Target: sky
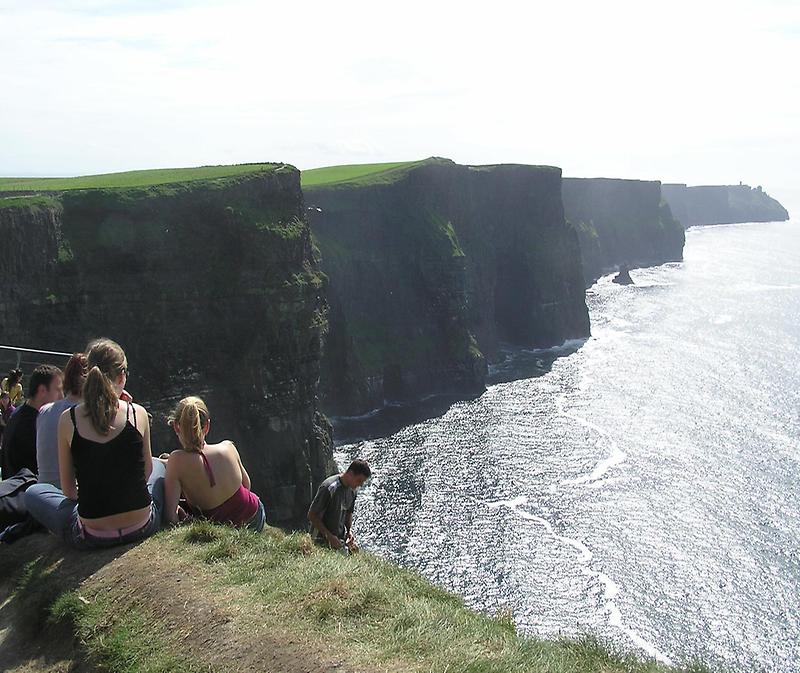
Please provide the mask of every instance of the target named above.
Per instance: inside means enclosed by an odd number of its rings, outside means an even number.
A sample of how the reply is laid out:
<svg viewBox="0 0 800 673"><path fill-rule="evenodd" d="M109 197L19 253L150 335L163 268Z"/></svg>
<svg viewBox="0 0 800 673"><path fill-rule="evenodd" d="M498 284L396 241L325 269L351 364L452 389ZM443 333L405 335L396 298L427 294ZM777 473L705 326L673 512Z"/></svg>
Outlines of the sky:
<svg viewBox="0 0 800 673"><path fill-rule="evenodd" d="M557 165L569 176L657 179L667 182L759 185L800 213L800 0L582 1L507 1L305 2L138 0L0 2L0 176L78 175L146 168L271 161L289 162L302 169L326 165L448 157L460 163L523 163Z"/></svg>

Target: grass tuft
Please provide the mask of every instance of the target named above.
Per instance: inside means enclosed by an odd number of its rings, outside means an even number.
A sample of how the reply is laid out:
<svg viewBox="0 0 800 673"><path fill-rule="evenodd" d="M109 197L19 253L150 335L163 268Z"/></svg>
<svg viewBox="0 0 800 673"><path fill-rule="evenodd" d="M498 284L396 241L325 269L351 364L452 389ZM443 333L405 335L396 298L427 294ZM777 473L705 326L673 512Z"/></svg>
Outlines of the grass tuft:
<svg viewBox="0 0 800 673"><path fill-rule="evenodd" d="M184 534L183 537L186 542L192 544L206 544L220 540L222 536L220 529L209 522L205 521L198 521L191 524Z"/></svg>

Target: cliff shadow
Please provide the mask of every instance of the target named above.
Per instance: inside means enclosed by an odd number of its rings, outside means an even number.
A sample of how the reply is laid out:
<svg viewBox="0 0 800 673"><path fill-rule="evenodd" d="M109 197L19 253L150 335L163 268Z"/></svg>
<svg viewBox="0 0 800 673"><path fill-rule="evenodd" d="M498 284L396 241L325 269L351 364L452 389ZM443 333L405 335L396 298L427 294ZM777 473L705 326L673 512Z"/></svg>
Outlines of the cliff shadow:
<svg viewBox="0 0 800 673"><path fill-rule="evenodd" d="M506 344L500 345L498 361L490 365L487 380L488 386L519 380L540 377L550 372L556 360L563 357L567 357L575 353L585 344L588 338L566 340L562 345L544 349L527 349Z"/></svg>
<svg viewBox="0 0 800 673"><path fill-rule="evenodd" d="M339 446L360 441L384 438L392 435L405 427L443 416L455 403L479 398L483 393L470 395L431 395L415 402L388 404L367 414L351 417L330 417L334 432L334 445ZM490 365L487 380L487 386L524 379L540 377L550 372L556 359L574 354L586 343L587 339L574 339L566 342L560 346L546 349L526 349L502 343L498 355L498 362Z"/></svg>
<svg viewBox="0 0 800 673"><path fill-rule="evenodd" d="M455 402L474 400L481 396L483 392L471 395L432 395L416 401L404 403L392 403L360 416L346 417L342 416L330 418L333 429L334 446L338 446L365 440L379 439L391 436L405 427L443 416Z"/></svg>

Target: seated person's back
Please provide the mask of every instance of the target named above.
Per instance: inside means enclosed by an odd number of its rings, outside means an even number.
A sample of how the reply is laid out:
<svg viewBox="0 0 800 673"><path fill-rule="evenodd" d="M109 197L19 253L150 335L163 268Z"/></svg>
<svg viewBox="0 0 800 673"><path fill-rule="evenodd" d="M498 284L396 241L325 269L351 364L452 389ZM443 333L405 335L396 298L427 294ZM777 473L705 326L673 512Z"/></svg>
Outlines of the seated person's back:
<svg viewBox="0 0 800 673"><path fill-rule="evenodd" d="M50 484L40 483L30 487L25 493L25 504L33 517L68 543L79 548L96 548L136 542L156 532L160 528L165 466L153 462L150 450L150 433L148 417L144 407L120 399L128 376L127 358L122 348L112 340L103 338L92 341L88 346L86 356L88 372L83 387L83 402L64 410L58 421L58 462L61 490Z"/></svg>
<svg viewBox="0 0 800 673"><path fill-rule="evenodd" d="M81 402L81 396L87 372L87 362L85 353L75 353L70 359L64 371L64 388L65 398L42 406L36 420L36 455L38 470L39 483L48 483L60 488L60 480L58 450L58 427L61 415L65 411L75 406Z"/></svg>
<svg viewBox="0 0 800 673"><path fill-rule="evenodd" d="M209 412L204 402L199 397L189 397L181 400L172 416L171 421L182 448L171 453L168 461L165 487L166 495L166 518L172 522L178 521L178 503L182 492L189 504L208 518L217 522L249 527L259 531L263 528L265 516L264 508L258 497L250 490L250 479L233 442L225 441L215 444L207 444L205 440L210 428Z"/></svg>
<svg viewBox="0 0 800 673"><path fill-rule="evenodd" d="M221 505L237 492L241 486L250 487L249 477L241 465L238 453L233 443L227 440L217 444L205 444L202 453L194 451L177 450L172 453L169 460L178 466L182 491L189 502L203 511L213 510Z"/></svg>

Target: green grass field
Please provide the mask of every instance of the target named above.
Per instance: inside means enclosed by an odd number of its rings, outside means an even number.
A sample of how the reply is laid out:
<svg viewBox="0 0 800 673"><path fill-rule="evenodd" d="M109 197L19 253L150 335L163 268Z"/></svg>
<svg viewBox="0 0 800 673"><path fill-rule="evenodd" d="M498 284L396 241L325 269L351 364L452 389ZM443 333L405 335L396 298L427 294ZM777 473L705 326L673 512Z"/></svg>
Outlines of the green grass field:
<svg viewBox="0 0 800 673"><path fill-rule="evenodd" d="M283 164L249 164L144 170L65 178L0 178L0 193L22 191L49 192L84 189L123 188L144 187L201 180L210 180L278 169Z"/></svg>
<svg viewBox="0 0 800 673"><path fill-rule="evenodd" d="M301 183L303 188L311 188L319 186L328 186L342 183L353 184L365 184L385 182L391 182L405 174L409 168L425 163L430 160L384 163L343 165L318 168L302 171L301 176Z"/></svg>

